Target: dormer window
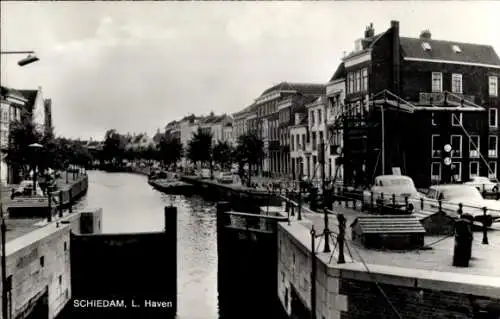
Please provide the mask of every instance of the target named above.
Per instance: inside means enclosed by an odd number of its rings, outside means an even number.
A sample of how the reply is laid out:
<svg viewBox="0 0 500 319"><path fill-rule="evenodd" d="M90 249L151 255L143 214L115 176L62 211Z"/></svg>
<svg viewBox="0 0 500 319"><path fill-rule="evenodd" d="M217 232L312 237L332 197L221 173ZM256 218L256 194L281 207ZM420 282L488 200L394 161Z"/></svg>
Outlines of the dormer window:
<svg viewBox="0 0 500 319"><path fill-rule="evenodd" d="M457 45L452 45L452 48L455 53L460 53L462 52L461 48Z"/></svg>
<svg viewBox="0 0 500 319"><path fill-rule="evenodd" d="M430 51L431 49L431 47L429 43L427 42L422 42L422 48L426 51Z"/></svg>

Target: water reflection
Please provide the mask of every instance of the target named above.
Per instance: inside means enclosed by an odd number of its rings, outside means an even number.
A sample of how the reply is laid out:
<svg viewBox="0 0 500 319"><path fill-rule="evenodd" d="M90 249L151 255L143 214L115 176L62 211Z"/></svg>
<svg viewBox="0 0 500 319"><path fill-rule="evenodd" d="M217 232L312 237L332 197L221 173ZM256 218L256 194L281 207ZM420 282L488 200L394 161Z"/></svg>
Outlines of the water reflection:
<svg viewBox="0 0 500 319"><path fill-rule="evenodd" d="M169 196L153 190L147 183L146 177L138 175L122 173L108 173L97 171L89 171L89 192L76 207L103 207L103 233L122 233L152 231L161 231L164 226L164 206L175 205L178 209L178 319L218 319L217 298L217 258L216 225L214 203L208 202L197 196L187 198L182 196Z"/></svg>

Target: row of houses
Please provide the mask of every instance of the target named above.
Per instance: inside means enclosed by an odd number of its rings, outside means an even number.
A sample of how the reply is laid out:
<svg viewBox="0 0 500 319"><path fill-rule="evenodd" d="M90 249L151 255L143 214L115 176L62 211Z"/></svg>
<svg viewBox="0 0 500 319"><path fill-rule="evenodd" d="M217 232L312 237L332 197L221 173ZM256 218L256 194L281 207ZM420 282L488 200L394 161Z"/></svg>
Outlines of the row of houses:
<svg viewBox="0 0 500 319"><path fill-rule="evenodd" d="M17 176L14 176L14 170L8 166L5 160L9 146L10 139L9 134L12 123L23 120L33 121L37 129L41 132L52 129L52 100L48 98L44 98L41 85L35 90L14 89L2 86L0 88L0 152L1 156L0 167L0 183L3 185L7 183L15 183Z"/></svg>
<svg viewBox="0 0 500 319"><path fill-rule="evenodd" d="M233 138L250 131L256 132L264 140L266 157L262 162L261 169L264 174L297 178L301 175L312 179L320 177L323 162L327 179L343 180L345 184L363 185L370 184L376 175L398 173L411 176L419 187L426 187L433 183L464 181L478 175L499 179L499 95L500 59L492 46L433 39L430 31L425 30L417 37L401 37L398 21L391 21L389 28L377 34L372 24L366 27L361 38L355 40L354 50L344 57L328 82L323 84L282 82L267 89L249 105L233 115Z"/></svg>

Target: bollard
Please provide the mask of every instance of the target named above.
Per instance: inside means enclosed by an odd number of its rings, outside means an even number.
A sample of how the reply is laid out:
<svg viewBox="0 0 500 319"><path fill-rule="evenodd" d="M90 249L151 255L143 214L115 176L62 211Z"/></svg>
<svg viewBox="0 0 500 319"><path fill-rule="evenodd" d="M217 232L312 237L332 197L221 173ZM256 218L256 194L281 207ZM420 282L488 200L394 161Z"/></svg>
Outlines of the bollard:
<svg viewBox="0 0 500 319"><path fill-rule="evenodd" d="M483 233L482 244L488 245L489 243L487 232L488 228L487 223L487 207L483 207L483 214L484 218L483 223Z"/></svg>
<svg viewBox="0 0 500 319"><path fill-rule="evenodd" d="M63 214L63 192L61 189L59 192L59 216L62 216Z"/></svg>
<svg viewBox="0 0 500 319"><path fill-rule="evenodd" d="M424 208L424 198L420 198L420 207L422 211Z"/></svg>
<svg viewBox="0 0 500 319"><path fill-rule="evenodd" d="M372 190L370 193L370 204L372 212L373 212L374 206L374 195Z"/></svg>
<svg viewBox="0 0 500 319"><path fill-rule="evenodd" d="M342 264L345 263L344 248L345 231L346 225L346 220L344 215L342 214L338 214L337 217L339 225L339 233L337 239L337 244L339 248L338 264Z"/></svg>
<svg viewBox="0 0 500 319"><path fill-rule="evenodd" d="M468 267L471 256L472 243L473 239L472 225L474 218L469 214L463 214L462 218L459 218L455 223L455 244L453 258L453 266L458 267Z"/></svg>
<svg viewBox="0 0 500 319"><path fill-rule="evenodd" d="M396 211L396 196L393 192L392 197L392 203L393 213L397 212Z"/></svg>
<svg viewBox="0 0 500 319"><path fill-rule="evenodd" d="M72 190L74 189L70 188L69 191L69 213L72 213L73 211L72 207L73 205L73 199Z"/></svg>
<svg viewBox="0 0 500 319"><path fill-rule="evenodd" d="M461 203L458 204L459 207L457 212L460 217L462 216L463 212L463 204Z"/></svg>
<svg viewBox="0 0 500 319"><path fill-rule="evenodd" d="M324 253L326 253L330 252L329 235L330 231L329 230L329 223L328 212L326 207L325 206L323 210L324 216Z"/></svg>
<svg viewBox="0 0 500 319"><path fill-rule="evenodd" d="M48 214L47 218L48 222L51 222L52 220L52 197L50 192L48 192Z"/></svg>

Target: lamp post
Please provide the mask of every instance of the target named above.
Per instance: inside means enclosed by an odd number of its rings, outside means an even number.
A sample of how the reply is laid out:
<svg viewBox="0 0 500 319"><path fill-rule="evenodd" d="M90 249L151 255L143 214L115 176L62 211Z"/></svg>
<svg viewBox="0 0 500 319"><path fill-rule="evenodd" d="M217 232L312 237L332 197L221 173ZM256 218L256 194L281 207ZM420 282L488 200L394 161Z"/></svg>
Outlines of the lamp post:
<svg viewBox="0 0 500 319"><path fill-rule="evenodd" d="M37 184L37 174L36 170L37 166L36 163L38 154L38 150L39 150L44 147L41 144L37 143L33 143L28 146L31 150L33 150L32 154L33 156L33 169L32 167L33 173L33 191L32 195L35 196L36 196Z"/></svg>

